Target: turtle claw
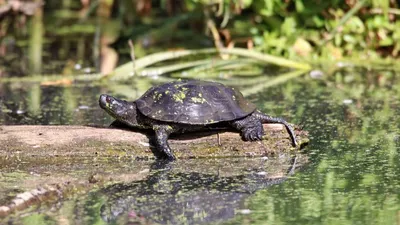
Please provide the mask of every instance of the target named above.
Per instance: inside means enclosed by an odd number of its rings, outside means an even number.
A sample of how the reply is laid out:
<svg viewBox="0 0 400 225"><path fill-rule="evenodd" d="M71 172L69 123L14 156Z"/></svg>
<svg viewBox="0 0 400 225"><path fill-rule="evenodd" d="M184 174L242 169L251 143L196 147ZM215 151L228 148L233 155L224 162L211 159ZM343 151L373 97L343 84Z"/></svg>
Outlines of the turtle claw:
<svg viewBox="0 0 400 225"><path fill-rule="evenodd" d="M250 127L248 128L243 130L242 132L242 136L243 140L248 141L260 141L264 135L265 134L263 129L261 128L263 127Z"/></svg>

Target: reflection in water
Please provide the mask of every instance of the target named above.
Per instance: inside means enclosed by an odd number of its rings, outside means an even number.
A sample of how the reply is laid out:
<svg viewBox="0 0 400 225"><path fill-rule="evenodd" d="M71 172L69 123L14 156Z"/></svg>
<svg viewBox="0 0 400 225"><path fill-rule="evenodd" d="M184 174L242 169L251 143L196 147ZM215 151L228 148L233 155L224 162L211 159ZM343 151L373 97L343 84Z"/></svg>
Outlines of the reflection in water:
<svg viewBox="0 0 400 225"><path fill-rule="evenodd" d="M240 209L240 204L245 196L247 196L257 190L272 184L283 182L283 179L266 179L261 176L255 175L251 177L240 176L227 178L220 178L215 175L205 175L197 173L191 173L187 174L181 173L179 174L164 174L160 181L160 174L156 174L147 181L142 183L124 184L119 184L105 190L105 194L111 194L109 200L102 206L101 211L102 218L108 222L113 220L117 217L125 214L129 215L136 213L160 223L167 224L175 224L182 223L181 219L190 224L206 223L219 220L225 220L233 217L236 209Z"/></svg>
<svg viewBox="0 0 400 225"><path fill-rule="evenodd" d="M81 125L92 124L101 124L107 117L100 111L96 99L99 92L99 87L94 86L82 87L63 87L41 86L40 83L12 85L13 84L4 84L0 83L0 124L5 125L50 125L77 124Z"/></svg>
<svg viewBox="0 0 400 225"><path fill-rule="evenodd" d="M215 172L215 174L208 174L196 172L177 172L172 168L156 169L146 180L129 183L120 183L110 186L90 195L87 202L96 202L96 199L104 199L100 209L100 216L104 221L109 222L125 223L134 220L144 220L164 224L206 224L214 222L227 220L234 217L237 211L245 208L244 199L258 190L265 188L271 185L280 183L287 179L287 175L293 174L296 167L296 158L290 158L284 166L288 171L286 175L271 174L264 172L257 172L254 168L241 175L227 176L222 176ZM83 210L90 214L94 214L90 212L91 208L88 207Z"/></svg>

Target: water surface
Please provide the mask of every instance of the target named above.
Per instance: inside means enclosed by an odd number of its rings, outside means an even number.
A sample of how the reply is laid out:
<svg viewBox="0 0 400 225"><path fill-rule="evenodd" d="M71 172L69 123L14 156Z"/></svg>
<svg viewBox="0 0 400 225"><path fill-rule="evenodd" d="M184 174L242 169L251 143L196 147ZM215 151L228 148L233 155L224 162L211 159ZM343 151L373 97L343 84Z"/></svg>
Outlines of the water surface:
<svg viewBox="0 0 400 225"><path fill-rule="evenodd" d="M260 180L257 174L266 170L265 165L247 170L239 164L231 164L229 160L207 161L207 168L216 168L224 162L240 169L241 173L218 176L218 172L194 171L183 171L171 169L152 170L154 174L144 180L126 184L118 184L98 191L74 201L69 201L56 210L57 217L45 210L42 214L31 213L21 217L24 219L12 218L15 224L23 224L26 219L35 218L43 224L52 224L68 206L75 208L75 218L86 218L78 221L88 224L123 224L133 220L162 223L169 220L178 223L208 224L213 223L240 224L395 224L400 221L399 162L399 86L398 75L392 71L372 71L359 68L346 69L346 68L317 79L311 78L308 74L279 85L266 89L259 93L248 97L263 111L275 116L280 116L293 123L300 124L310 132L310 144L303 153L309 157L309 162L288 179L270 185L264 177ZM99 93L113 93L118 96L133 100L147 89L153 83L140 81L146 84L127 92L126 86L78 84L70 86L58 87L9 83L0 85L0 95L2 99L0 118L1 124L90 124L105 125L113 120L96 105ZM197 204L200 213L188 214L184 206L195 209ZM203 214L206 207L217 214ZM283 164L288 168L291 162L287 161ZM252 181L253 186L246 185L247 181ZM86 207L81 204L91 205L94 207ZM207 200L200 203L198 199ZM263 159L265 163L270 159Z"/></svg>

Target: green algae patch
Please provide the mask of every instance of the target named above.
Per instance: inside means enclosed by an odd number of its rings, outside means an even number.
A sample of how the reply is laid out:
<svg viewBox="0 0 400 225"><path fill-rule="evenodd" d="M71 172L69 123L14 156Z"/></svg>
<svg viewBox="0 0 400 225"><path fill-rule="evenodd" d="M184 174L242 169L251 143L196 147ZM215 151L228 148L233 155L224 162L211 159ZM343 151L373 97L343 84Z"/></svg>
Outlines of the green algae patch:
<svg viewBox="0 0 400 225"><path fill-rule="evenodd" d="M163 97L163 93L157 92L159 91L154 91L153 96L153 100L158 101Z"/></svg>
<svg viewBox="0 0 400 225"><path fill-rule="evenodd" d="M272 156L283 153L293 153L298 152L307 145L309 141L307 132L297 130L296 135L298 146L292 148L289 136L286 132L286 130L280 129L281 125L277 125L275 130L271 128L265 129L266 134L262 141L254 142L246 142L242 140L238 132L222 132L210 134L208 133L201 133L197 134L196 138L191 141L179 142L179 146L175 147L179 140L170 139L170 144L178 158L201 158L214 157L218 158L223 157L255 157Z"/></svg>
<svg viewBox="0 0 400 225"><path fill-rule="evenodd" d="M25 180L30 176L28 173L18 170L12 170L14 171L0 173L0 196L2 196L0 199L0 205L4 204L7 200L8 201L17 194L23 191L23 188L19 187L20 183ZM1 162L3 164L5 160L0 160L0 164Z"/></svg>
<svg viewBox="0 0 400 225"><path fill-rule="evenodd" d="M51 204L74 197L74 196L86 193L116 182L129 182L142 179L147 174L150 161L146 161L136 162L129 157L100 157L97 156L93 157L0 157L1 166L0 187L0 193L8 193L0 195L0 219L16 212L30 208L32 205L41 204L45 202ZM14 171L18 168L17 172Z"/></svg>
<svg viewBox="0 0 400 225"><path fill-rule="evenodd" d="M177 102L181 102L182 104L184 99L185 101L186 96L185 92L181 91L178 92L172 95L172 98Z"/></svg>
<svg viewBox="0 0 400 225"><path fill-rule="evenodd" d="M127 156L127 152L122 150L111 148L110 147L106 149L105 154L106 155L121 156Z"/></svg>
<svg viewBox="0 0 400 225"><path fill-rule="evenodd" d="M191 98L192 102L197 103L201 103L202 104L208 101L205 101L207 100L201 97L193 97Z"/></svg>

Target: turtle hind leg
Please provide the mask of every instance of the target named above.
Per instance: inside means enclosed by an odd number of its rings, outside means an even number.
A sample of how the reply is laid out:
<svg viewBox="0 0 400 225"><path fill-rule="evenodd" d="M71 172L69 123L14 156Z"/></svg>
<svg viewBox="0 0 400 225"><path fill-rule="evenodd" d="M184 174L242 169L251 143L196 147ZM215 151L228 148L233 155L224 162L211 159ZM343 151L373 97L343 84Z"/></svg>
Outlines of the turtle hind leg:
<svg viewBox="0 0 400 225"><path fill-rule="evenodd" d="M262 140L262 138L265 134L261 121L257 118L251 115L244 118L237 120L233 121L231 125L233 127L241 132L242 139L246 141L257 141Z"/></svg>
<svg viewBox="0 0 400 225"><path fill-rule="evenodd" d="M272 117L263 113L259 111L255 111L251 116L252 116L259 119L261 123L276 123L283 124L285 127L287 131L290 136L293 148L297 146L296 137L293 129L284 119L280 118Z"/></svg>
<svg viewBox="0 0 400 225"><path fill-rule="evenodd" d="M158 160L159 159L165 159L171 161L176 159L172 152L172 151L168 144L168 136L176 130L172 127L168 125L155 125L154 124L153 129L155 132L155 141L154 139L155 147L155 154Z"/></svg>

